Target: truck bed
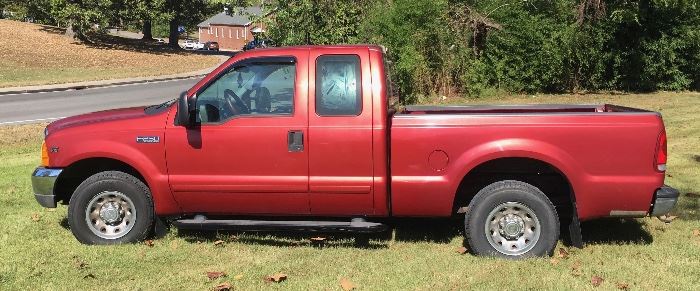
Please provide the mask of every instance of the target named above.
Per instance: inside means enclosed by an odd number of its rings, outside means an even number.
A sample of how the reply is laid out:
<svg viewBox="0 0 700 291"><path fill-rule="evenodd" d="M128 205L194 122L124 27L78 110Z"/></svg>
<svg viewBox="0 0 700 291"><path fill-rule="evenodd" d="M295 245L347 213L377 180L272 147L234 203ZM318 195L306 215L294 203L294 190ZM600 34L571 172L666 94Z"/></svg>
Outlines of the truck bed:
<svg viewBox="0 0 700 291"><path fill-rule="evenodd" d="M643 213L648 210L655 190L663 185L663 173L655 171L654 164L658 138L664 127L660 113L608 104L597 105L441 106L409 106L391 118L390 158L392 199L392 211L394 215L440 216L450 212L453 199L463 178L473 169L486 162L507 158L519 158L544 161L566 176L574 192L580 218L586 220L618 213Z"/></svg>

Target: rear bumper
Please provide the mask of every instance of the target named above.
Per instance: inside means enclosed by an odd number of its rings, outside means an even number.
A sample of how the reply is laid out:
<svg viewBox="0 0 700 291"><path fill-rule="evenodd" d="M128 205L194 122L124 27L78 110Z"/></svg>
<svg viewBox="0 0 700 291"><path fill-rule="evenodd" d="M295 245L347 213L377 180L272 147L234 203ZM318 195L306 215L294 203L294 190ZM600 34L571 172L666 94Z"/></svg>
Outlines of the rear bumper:
<svg viewBox="0 0 700 291"><path fill-rule="evenodd" d="M54 188L56 180L62 171L64 169L54 169L39 167L34 170L31 179L35 198L40 205L47 208L56 208L57 204L56 196L54 192Z"/></svg>
<svg viewBox="0 0 700 291"><path fill-rule="evenodd" d="M655 191L653 203L650 212L650 216L659 216L667 214L676 206L680 194L678 190L669 186L665 185Z"/></svg>

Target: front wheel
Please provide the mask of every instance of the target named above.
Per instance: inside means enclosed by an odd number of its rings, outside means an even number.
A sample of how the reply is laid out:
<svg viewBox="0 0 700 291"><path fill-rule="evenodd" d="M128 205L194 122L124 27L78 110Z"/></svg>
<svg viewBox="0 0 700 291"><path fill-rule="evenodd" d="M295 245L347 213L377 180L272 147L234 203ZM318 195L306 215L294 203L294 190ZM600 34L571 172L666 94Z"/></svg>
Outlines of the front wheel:
<svg viewBox="0 0 700 291"><path fill-rule="evenodd" d="M68 212L68 221L72 232L79 242L86 244L110 244L131 243L144 240L152 229L155 218L150 190L143 182L131 175L116 171L107 171L92 175L78 186L70 200Z"/></svg>
<svg viewBox="0 0 700 291"><path fill-rule="evenodd" d="M465 236L472 251L478 255L502 257L516 259L528 257L551 255L559 237L559 220L553 205L546 195L537 188L527 183L509 180L492 183L480 190L470 203L465 216Z"/></svg>

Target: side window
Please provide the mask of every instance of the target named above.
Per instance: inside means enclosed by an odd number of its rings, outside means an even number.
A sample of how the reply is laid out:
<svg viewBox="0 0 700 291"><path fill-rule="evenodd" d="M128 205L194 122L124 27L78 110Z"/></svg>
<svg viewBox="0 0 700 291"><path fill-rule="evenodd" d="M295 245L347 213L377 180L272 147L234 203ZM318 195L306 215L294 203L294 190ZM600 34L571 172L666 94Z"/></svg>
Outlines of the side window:
<svg viewBox="0 0 700 291"><path fill-rule="evenodd" d="M355 55L324 55L317 58L316 65L316 113L321 116L358 116L362 111L360 60L359 56Z"/></svg>
<svg viewBox="0 0 700 291"><path fill-rule="evenodd" d="M293 107L295 72L296 67L293 58L283 58L287 61L277 58L270 60L261 59L259 60L245 61L241 64L237 65L222 75L197 95L197 122L202 124L223 122L233 117L240 116L265 114L270 115L289 115L293 113Z"/></svg>

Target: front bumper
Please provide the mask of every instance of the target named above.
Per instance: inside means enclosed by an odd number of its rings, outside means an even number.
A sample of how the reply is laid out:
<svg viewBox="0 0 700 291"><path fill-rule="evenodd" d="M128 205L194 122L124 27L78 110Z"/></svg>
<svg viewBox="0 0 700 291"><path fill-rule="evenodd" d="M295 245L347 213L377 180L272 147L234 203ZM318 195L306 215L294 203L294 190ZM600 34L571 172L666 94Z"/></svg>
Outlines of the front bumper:
<svg viewBox="0 0 700 291"><path fill-rule="evenodd" d="M57 200L54 191L54 187L56 180L62 171L64 169L54 169L41 167L37 167L34 171L31 179L35 198L40 205L47 208L56 208L57 204Z"/></svg>
<svg viewBox="0 0 700 291"><path fill-rule="evenodd" d="M651 206L650 216L659 216L667 214L675 207L679 198L680 194L678 190L669 186L665 185L658 189L655 193L652 208Z"/></svg>

